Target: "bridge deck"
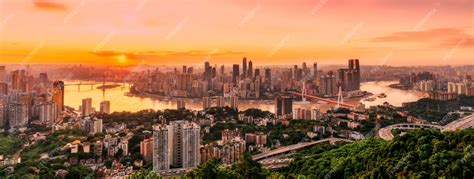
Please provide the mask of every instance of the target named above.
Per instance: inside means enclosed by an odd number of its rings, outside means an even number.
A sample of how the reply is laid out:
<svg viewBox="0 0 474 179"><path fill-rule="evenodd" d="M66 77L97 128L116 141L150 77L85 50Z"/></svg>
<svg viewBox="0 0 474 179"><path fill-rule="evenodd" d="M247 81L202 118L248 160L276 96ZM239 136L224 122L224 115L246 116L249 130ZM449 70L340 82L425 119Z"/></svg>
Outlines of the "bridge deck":
<svg viewBox="0 0 474 179"><path fill-rule="evenodd" d="M317 100L327 102L332 104L336 104L339 102L325 98L317 97L318 96L306 95L306 94L304 95L300 93L293 92L289 92L292 94L306 97ZM350 104L344 103L340 103L341 107L342 106L353 108L355 106Z"/></svg>

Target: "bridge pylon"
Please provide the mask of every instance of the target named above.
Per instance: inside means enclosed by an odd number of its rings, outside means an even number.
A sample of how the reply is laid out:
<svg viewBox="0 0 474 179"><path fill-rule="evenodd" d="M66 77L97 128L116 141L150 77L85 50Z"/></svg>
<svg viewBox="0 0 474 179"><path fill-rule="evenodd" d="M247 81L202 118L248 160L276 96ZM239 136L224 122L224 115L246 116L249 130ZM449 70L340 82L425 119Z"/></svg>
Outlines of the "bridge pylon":
<svg viewBox="0 0 474 179"><path fill-rule="evenodd" d="M343 101L342 91L342 87L340 86L339 85L338 93L338 97L336 107L336 109L340 108L341 104L345 103Z"/></svg>

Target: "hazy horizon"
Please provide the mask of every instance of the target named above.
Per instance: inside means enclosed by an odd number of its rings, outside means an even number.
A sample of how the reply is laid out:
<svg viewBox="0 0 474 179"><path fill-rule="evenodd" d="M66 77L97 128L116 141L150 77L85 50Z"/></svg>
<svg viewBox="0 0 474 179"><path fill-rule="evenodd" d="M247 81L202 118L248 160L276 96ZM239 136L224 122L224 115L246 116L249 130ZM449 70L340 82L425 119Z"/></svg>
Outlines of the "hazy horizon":
<svg viewBox="0 0 474 179"><path fill-rule="evenodd" d="M209 0L200 2L187 0L169 1L142 0L138 1L96 1L50 0L12 1L0 0L0 57L3 63L57 63L104 64L118 66L126 66L142 63L163 65L200 64L208 60L213 64L236 63L244 56L258 64L276 64L301 63L308 59L316 61L320 64L345 64L346 59L359 58L364 64L400 66L419 65L451 65L474 64L472 59L474 40L472 21L473 13L473 1L465 0L442 2L431 0L424 1L394 0L364 0L355 2L340 0L308 0L290 1L278 0L270 2L253 0L235 1L225 1Z"/></svg>

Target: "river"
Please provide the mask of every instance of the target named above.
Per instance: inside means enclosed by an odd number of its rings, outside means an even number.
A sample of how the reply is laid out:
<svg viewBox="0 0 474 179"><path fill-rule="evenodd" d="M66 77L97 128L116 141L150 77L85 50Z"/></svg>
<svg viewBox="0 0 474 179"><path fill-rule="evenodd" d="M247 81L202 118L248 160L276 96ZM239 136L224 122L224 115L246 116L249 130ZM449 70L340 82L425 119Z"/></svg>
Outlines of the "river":
<svg viewBox="0 0 474 179"><path fill-rule="evenodd" d="M162 100L143 97L128 96L124 93L129 91L128 85L110 89L104 91L96 88L99 85L95 85L92 89L91 86L83 85L79 89L77 85L66 85L69 84L77 84L77 81L67 81L65 88L65 105L78 109L82 102L82 99L88 98L92 98L92 106L97 110L99 110L100 101L107 100L111 102L111 112L120 111L127 111L134 112L146 109L162 110L167 109L176 109L176 100ZM382 93L388 94L386 98L378 98L374 101L364 101L360 99L354 99L344 100L345 103L354 104L361 102L369 106L382 104L386 101L393 105L398 106L405 102L415 101L425 96L422 93L414 91L408 91L390 88L388 85L395 83L394 81L384 81L382 82L366 82L361 84L361 89L372 93L376 95ZM257 108L274 112L274 106L273 101L240 100L239 103L239 109L244 110L250 108ZM331 104L326 104L313 102L309 104L301 104L295 103L293 108L313 108L318 107L323 111L324 111L335 105ZM202 102L198 99L186 99L185 104L187 109L200 110L202 109ZM215 106L215 101L213 100L211 105ZM228 99L225 104L228 104Z"/></svg>

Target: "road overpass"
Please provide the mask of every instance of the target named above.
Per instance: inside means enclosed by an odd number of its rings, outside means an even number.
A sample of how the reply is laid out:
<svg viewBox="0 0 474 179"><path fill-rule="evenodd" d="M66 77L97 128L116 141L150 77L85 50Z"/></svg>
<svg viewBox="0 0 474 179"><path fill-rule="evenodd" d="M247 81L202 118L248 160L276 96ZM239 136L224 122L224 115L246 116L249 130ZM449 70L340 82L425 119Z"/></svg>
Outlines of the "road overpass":
<svg viewBox="0 0 474 179"><path fill-rule="evenodd" d="M443 129L443 126L427 124L423 124L405 123L399 123L401 124L396 124L385 127L379 130L379 135L382 139L386 140L390 140L394 138L392 131L394 129L405 129L403 130L410 129L417 129L428 128Z"/></svg>
<svg viewBox="0 0 474 179"><path fill-rule="evenodd" d="M386 140L390 140L394 138L392 131L394 129L405 129L403 130L410 129L431 128L439 129L443 132L450 131L462 130L473 127L474 125L474 114L470 115L454 121L444 126L427 124L422 124L404 123L391 125L383 128L379 130L378 134L382 139Z"/></svg>
<svg viewBox="0 0 474 179"><path fill-rule="evenodd" d="M451 122L444 126L444 127L442 130L443 132L448 131L464 130L465 129L474 127L474 114L472 114L470 115L457 120Z"/></svg>
<svg viewBox="0 0 474 179"><path fill-rule="evenodd" d="M327 138L321 140L308 142L295 144L287 146L282 147L255 155L251 158L254 160L259 160L263 159L280 154L292 151L297 150L314 145L326 142L334 143L337 142L352 142L352 140L345 139L339 138Z"/></svg>

